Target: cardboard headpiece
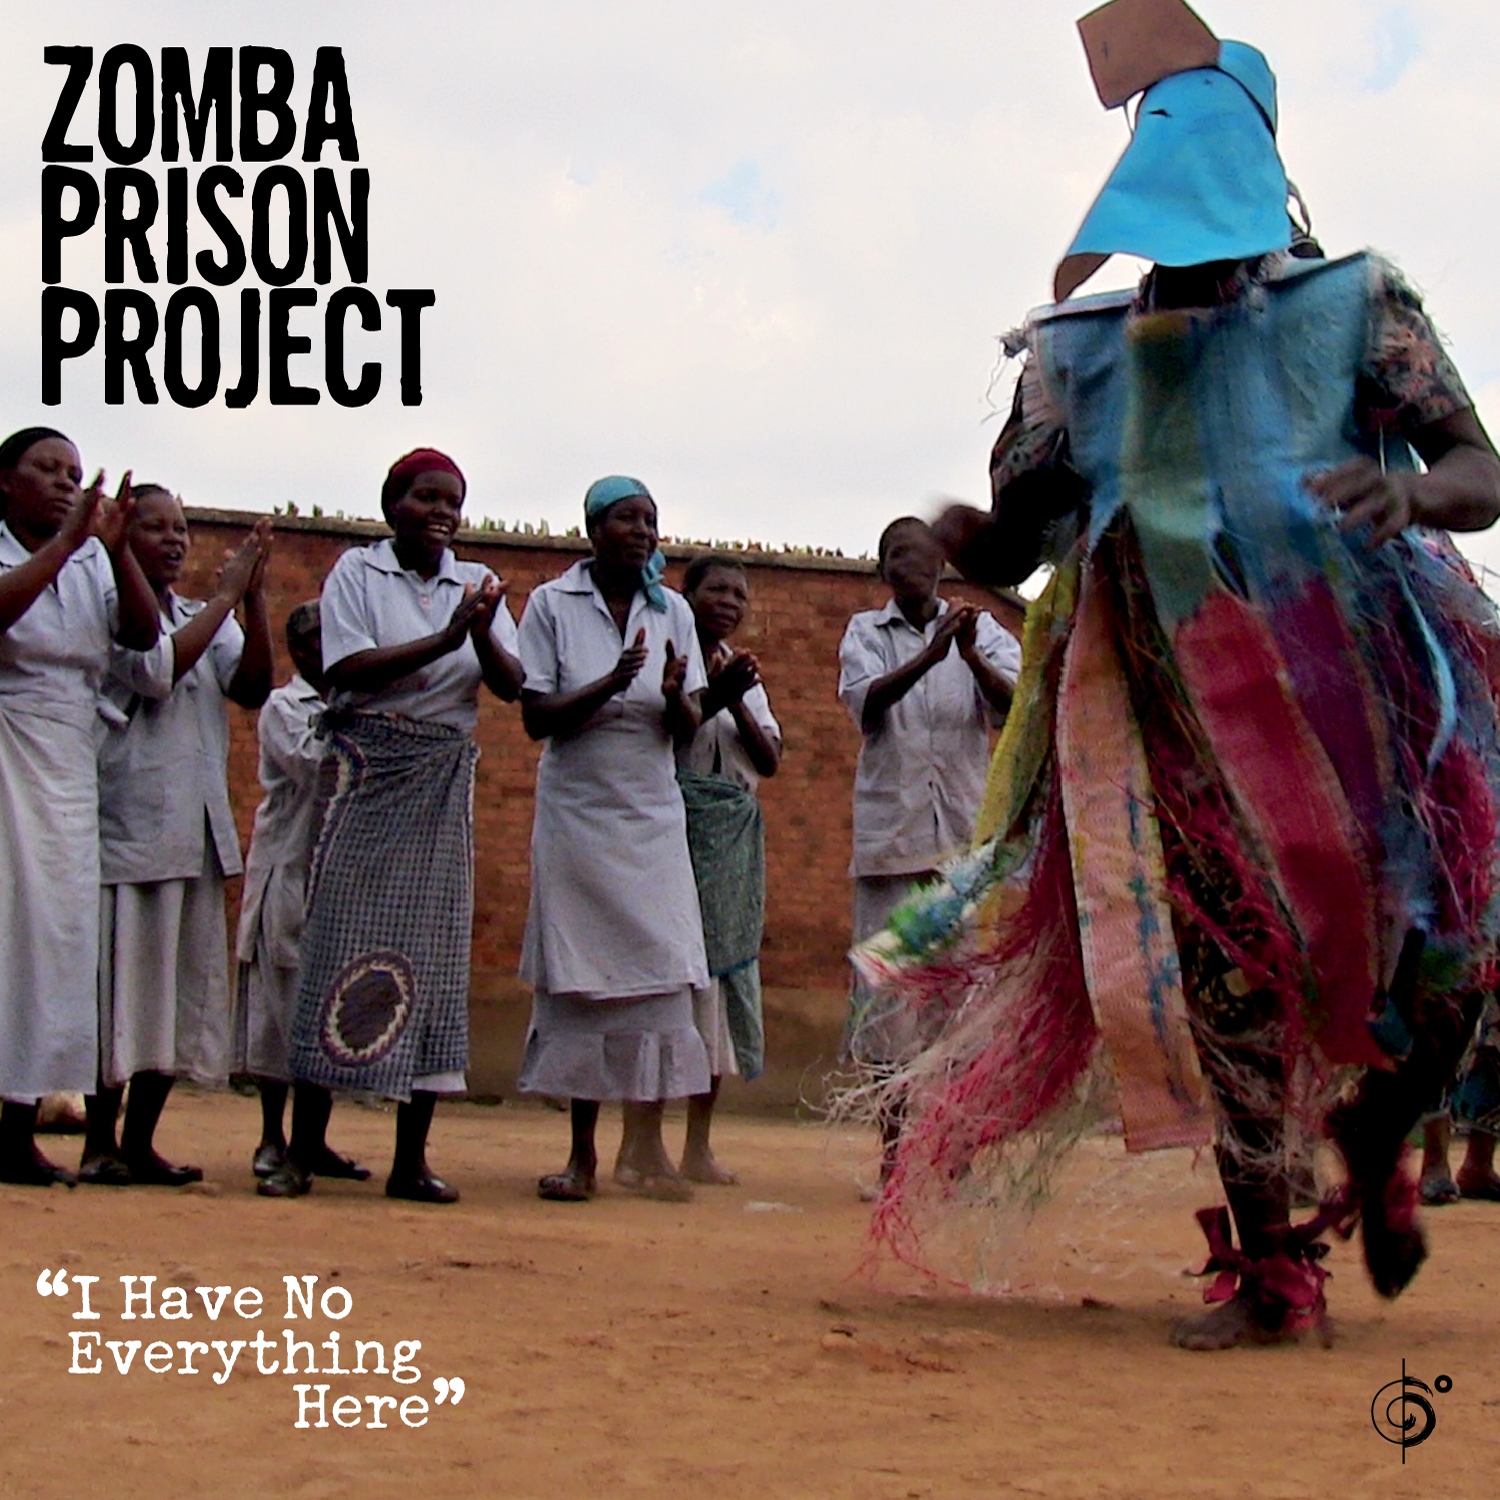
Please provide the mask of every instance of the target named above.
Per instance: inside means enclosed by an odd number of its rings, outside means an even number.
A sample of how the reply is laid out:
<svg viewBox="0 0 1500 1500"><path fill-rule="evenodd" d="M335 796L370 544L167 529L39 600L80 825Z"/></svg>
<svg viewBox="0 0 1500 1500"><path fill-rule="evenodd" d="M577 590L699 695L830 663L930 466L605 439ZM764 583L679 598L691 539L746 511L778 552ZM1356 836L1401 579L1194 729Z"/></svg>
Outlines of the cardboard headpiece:
<svg viewBox="0 0 1500 1500"><path fill-rule="evenodd" d="M1144 92L1131 140L1054 275L1054 297L1063 301L1114 253L1128 253L1171 267L1243 259L1288 247L1291 237L1286 176L1274 143L1277 119L1275 79L1263 55L1243 43L1219 40L1183 0L1113 0L1078 21L1098 97L1110 109Z"/></svg>
<svg viewBox="0 0 1500 1500"><path fill-rule="evenodd" d="M1163 78L1193 69L1218 66L1220 42L1206 24L1181 0L1113 0L1081 18L1077 23L1098 96L1107 109L1119 107Z"/></svg>

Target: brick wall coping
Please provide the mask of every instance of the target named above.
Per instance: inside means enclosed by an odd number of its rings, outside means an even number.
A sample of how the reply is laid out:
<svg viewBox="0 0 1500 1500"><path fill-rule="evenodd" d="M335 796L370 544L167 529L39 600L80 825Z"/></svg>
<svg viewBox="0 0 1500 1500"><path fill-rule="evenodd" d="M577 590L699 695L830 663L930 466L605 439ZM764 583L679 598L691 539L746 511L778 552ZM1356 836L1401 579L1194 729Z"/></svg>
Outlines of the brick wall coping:
<svg viewBox="0 0 1500 1500"><path fill-rule="evenodd" d="M757 550L744 550L665 542L661 549L670 560L685 561L705 551L731 557L749 567L776 567L818 572L874 574L877 568L873 559ZM497 545L582 554L589 550L588 538L462 527L455 538L456 545ZM273 516L278 530L307 532L364 541L376 540L390 535L390 528L380 520L278 515ZM187 519L212 524L250 527L265 513L202 507L186 507Z"/></svg>
<svg viewBox="0 0 1500 1500"><path fill-rule="evenodd" d="M738 549L666 542L661 549L671 561L686 561L706 551L735 559L748 567L787 569L814 572L874 575L877 571L876 560L804 553ZM495 545L579 554L589 551L587 538L461 527L455 539L460 545ZM382 520L278 515L274 517L277 529L361 540L378 540L392 533ZM249 528L266 513L203 507L185 507L185 514L190 521ZM1012 588L995 588L985 590L1023 614L1027 602ZM958 574L951 567L945 570L947 580L958 581Z"/></svg>

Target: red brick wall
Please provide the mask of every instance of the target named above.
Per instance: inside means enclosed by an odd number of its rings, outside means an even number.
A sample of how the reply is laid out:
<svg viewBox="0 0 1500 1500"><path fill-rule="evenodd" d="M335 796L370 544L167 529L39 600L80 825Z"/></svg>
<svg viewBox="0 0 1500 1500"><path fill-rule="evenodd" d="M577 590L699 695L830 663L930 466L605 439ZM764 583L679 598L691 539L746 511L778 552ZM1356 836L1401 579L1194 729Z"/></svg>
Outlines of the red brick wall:
<svg viewBox="0 0 1500 1500"><path fill-rule="evenodd" d="M849 917L850 798L859 736L835 695L838 643L851 613L880 605L887 597L869 562L796 556L769 560L747 552L752 610L736 642L755 652L784 733L785 753L781 771L761 788L767 826L767 926L762 962L768 1002L768 1042L791 1086L800 1070L835 1050L842 1010ZM518 708L484 697L477 736L482 750L476 785L476 903L473 974L476 1087L504 1087L525 1018L525 993L514 978L526 913L534 774L538 751L522 730ZM318 594L323 577L343 548L388 534L376 523L279 518L268 594L278 650L278 683L291 672L279 631L291 606ZM518 620L532 586L563 572L587 547L579 540L466 531L456 546L461 557L483 561L507 581L511 610ZM190 510L194 545L183 593L206 592L225 548L235 543L255 517L237 513ZM254 715L233 709L230 787L245 839L257 799ZM678 583L690 550L670 549L669 583Z"/></svg>

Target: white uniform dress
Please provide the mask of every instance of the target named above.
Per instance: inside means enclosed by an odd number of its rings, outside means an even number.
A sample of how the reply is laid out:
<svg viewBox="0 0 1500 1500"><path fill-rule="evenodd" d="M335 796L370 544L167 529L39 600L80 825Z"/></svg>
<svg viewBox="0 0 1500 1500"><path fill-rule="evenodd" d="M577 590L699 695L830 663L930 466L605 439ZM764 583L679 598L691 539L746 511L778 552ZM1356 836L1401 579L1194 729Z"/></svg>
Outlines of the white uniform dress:
<svg viewBox="0 0 1500 1500"><path fill-rule="evenodd" d="M882 929L901 902L948 857L967 848L986 784L990 755L988 729L995 716L955 644L885 715L880 729L863 735L856 773L853 811L854 941L856 945ZM852 616L840 646L839 696L860 730L869 685L911 660L929 644L950 604L939 599L937 615L920 630L909 622L893 599L885 608ZM1022 663L1019 643L987 613L979 613L976 634L977 649L997 671L1014 685ZM911 1039L886 1027L865 1025L854 1051L864 1062L888 1062L905 1050ZM856 1014L871 998L862 981L855 979L853 998Z"/></svg>
<svg viewBox="0 0 1500 1500"><path fill-rule="evenodd" d="M114 570L103 545L91 538L68 559L53 582L0 638L0 897L0 1099L29 1104L48 1092L91 1092L95 1085L98 1049L96 984L99 892L98 800L96 750L97 699L117 621ZM30 554L0 521L0 572L27 562Z"/></svg>
<svg viewBox="0 0 1500 1500"><path fill-rule="evenodd" d="M609 674L625 646L644 627L648 660L627 690L606 701L577 735L548 739L538 770L532 850L531 895L520 972L536 992L519 1087L558 1097L652 1101L705 1093L711 1084L707 1056L693 1021L691 991L708 983L699 910L661 685L667 641L688 657L684 691L702 690L706 677L691 609L679 594L665 589L666 612L651 608L643 591L635 594L622 636L584 560L532 592L521 621L520 640L525 689L545 693L574 691Z"/></svg>
<svg viewBox="0 0 1500 1500"><path fill-rule="evenodd" d="M247 855L236 950L239 965L232 1047L232 1071L290 1082L288 1044L297 998L300 941L304 924L307 878L321 810L318 782L325 749L317 724L325 706L320 693L298 674L271 693L258 718L259 779L265 795L258 808Z"/></svg>
<svg viewBox="0 0 1500 1500"><path fill-rule="evenodd" d="M755 794L761 778L744 747L732 712L726 707L704 721L691 743L677 751L677 764L685 771L723 777ZM711 976L707 987L693 991L694 1019L708 1052L711 1071L715 1077L739 1073L729 1026L723 980ZM764 685L756 684L742 698L742 709L779 751L782 743L780 725L773 715ZM718 653L726 658L732 653L722 642Z"/></svg>
<svg viewBox="0 0 1500 1500"><path fill-rule="evenodd" d="M401 566L392 538L367 546L349 548L336 562L324 582L321 598L321 644L325 669L363 651L401 645L436 633L447 625L462 600L465 586L477 588L494 575L488 567L456 558L451 549L445 549L435 575L427 580ZM472 642L466 638L455 650L373 692L337 692L330 694L330 707L388 714L452 727L472 736L477 723L482 670ZM490 635L495 645L512 656L518 653L516 625L503 599L492 618Z"/></svg>
<svg viewBox="0 0 1500 1500"><path fill-rule="evenodd" d="M224 882L243 868L226 782L229 727L225 693L238 668L244 648L243 631L230 615L199 658L174 686L174 634L205 606L169 593L157 645L144 654L113 647L104 710L110 726L100 750L101 901L99 970L100 1074L106 1086L122 1086L137 1072L152 1071L219 1085L227 1078L230 1008Z"/></svg>

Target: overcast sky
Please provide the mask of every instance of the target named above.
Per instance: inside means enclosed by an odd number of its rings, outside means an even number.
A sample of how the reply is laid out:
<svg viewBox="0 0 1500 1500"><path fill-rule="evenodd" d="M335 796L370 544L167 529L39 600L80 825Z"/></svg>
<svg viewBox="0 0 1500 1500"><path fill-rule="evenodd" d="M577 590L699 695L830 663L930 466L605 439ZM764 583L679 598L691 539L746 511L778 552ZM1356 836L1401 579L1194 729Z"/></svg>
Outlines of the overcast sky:
<svg viewBox="0 0 1500 1500"><path fill-rule="evenodd" d="M987 451L1015 375L999 363L996 337L1047 296L1053 266L1125 141L1125 122L1097 106L1073 23L1083 5L1052 0L589 0L484 0L471 3L304 0L214 7L182 0L5 0L7 83L0 97L0 338L5 430L42 420L74 436L88 465L158 477L198 504L261 510L286 501L372 515L385 467L418 443L447 448L468 473L471 514L572 526L588 482L606 472L634 473L653 489L668 533L867 550L885 520L948 495L983 501ZM433 287L438 302L424 317L424 404L399 405L394 332L358 336L353 358L382 357L385 386L369 407L248 407L105 406L99 351L65 366L61 407L40 405L40 143L65 73L42 62L44 45L123 44L187 47L196 78L208 45L282 46L295 58L300 120L318 45L344 48L362 163L371 173L369 287ZM1500 9L1490 0L1204 0L1199 12L1218 33L1260 45L1280 76L1283 155L1330 254L1372 245L1394 257L1424 291L1490 428L1500 431L1500 293L1489 266L1494 218ZM99 229L64 252L65 284L103 289ZM239 378L237 288L224 297L224 386ZM93 141L98 94L92 81L69 138ZM294 376L321 386L321 358L294 360ZM1500 569L1500 537L1470 547ZM214 243L194 218L194 251Z"/></svg>

